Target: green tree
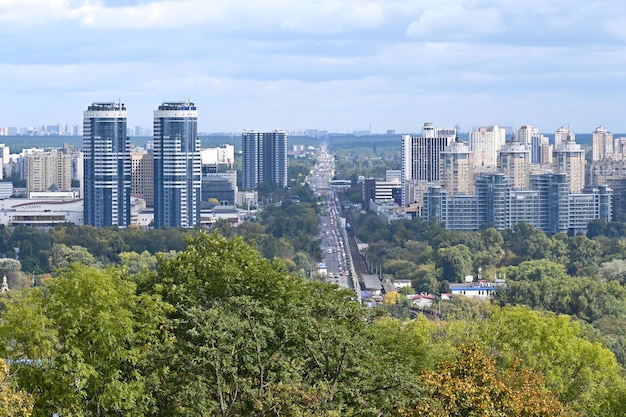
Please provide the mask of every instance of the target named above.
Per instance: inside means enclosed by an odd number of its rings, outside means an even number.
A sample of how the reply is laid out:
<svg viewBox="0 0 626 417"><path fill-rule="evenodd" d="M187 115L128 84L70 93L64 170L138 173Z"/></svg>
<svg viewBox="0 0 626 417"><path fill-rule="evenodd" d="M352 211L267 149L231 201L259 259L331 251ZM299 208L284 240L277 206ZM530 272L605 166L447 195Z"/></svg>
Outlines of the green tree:
<svg viewBox="0 0 626 417"><path fill-rule="evenodd" d="M63 244L54 243L51 250L52 254L49 258L49 264L51 269L55 269L68 267L71 263L77 263L89 266L94 266L97 264L94 256L84 247L76 245L69 247L67 245Z"/></svg>
<svg viewBox="0 0 626 417"><path fill-rule="evenodd" d="M121 265L127 267L131 274L136 274L143 271L148 270L156 270L157 266L157 260L156 256L151 254L147 251L143 251L142 253L132 252L123 252L119 254Z"/></svg>
<svg viewBox="0 0 626 417"><path fill-rule="evenodd" d="M8 274L17 272L21 270L21 265L20 261L15 259L9 258L0 258L0 275Z"/></svg>
<svg viewBox="0 0 626 417"><path fill-rule="evenodd" d="M384 408L387 404L377 395L391 376L374 372L366 365L375 360L368 349L369 344L365 333L368 323L367 309L350 300L354 297L353 292L324 283L309 281L287 274L279 260L268 261L239 237L226 238L216 233L203 233L189 241L187 249L171 259L161 261L157 272L138 277L142 289L159 295L176 309L169 314L173 343L165 348L156 363L159 368L168 370L161 380L158 405L164 414L191 415L250 415L261 411L276 415L297 410L306 415L308 410L295 393L308 398L313 397L310 413L348 413L361 407ZM294 398L287 402L284 392L294 392Z"/></svg>
<svg viewBox="0 0 626 417"><path fill-rule="evenodd" d="M618 281L622 284L626 284L626 260L620 259L615 259L611 261L601 264L598 272L598 276L607 281L614 280Z"/></svg>
<svg viewBox="0 0 626 417"><path fill-rule="evenodd" d="M543 259L523 262L518 266L511 266L506 269L506 277L513 280L519 280L540 281L543 279L550 279L559 280L566 279L567 275L565 267L558 263Z"/></svg>
<svg viewBox="0 0 626 417"><path fill-rule="evenodd" d="M569 251L570 263L568 267L568 272L572 275L583 275L587 267L596 266L599 261L601 253L601 247L599 243L582 235L573 237L569 244Z"/></svg>
<svg viewBox="0 0 626 417"><path fill-rule="evenodd" d="M163 321L165 306L154 298L146 295L136 296L134 284L127 280L116 270L104 271L74 263L56 278L46 281L46 293L38 288L27 290L7 301L0 323L0 336L2 340L3 356L12 360L11 367L20 386L34 398L34 416L49 416L56 412L65 415L116 416L142 416L152 409L153 401L147 382L147 359L152 346L157 342L158 330ZM28 359L26 364L18 361Z"/></svg>
<svg viewBox="0 0 626 417"><path fill-rule="evenodd" d="M616 408L613 398L624 398L625 386L622 371L613 354L599 343L587 340L583 335L581 326L569 316L532 311L525 307L495 307L486 321L477 323L477 332L472 334L486 352L492 354L501 366L506 367L518 363L527 368L543 371L546 387L555 392L560 401L585 415L592 416L620 416L623 410ZM474 325L467 322L459 328L465 327Z"/></svg>
<svg viewBox="0 0 626 417"><path fill-rule="evenodd" d="M442 271L441 278L447 280L450 282L463 282L465 276L472 274L472 263L471 254L467 246L460 244L452 247L442 248L437 251L437 263Z"/></svg>

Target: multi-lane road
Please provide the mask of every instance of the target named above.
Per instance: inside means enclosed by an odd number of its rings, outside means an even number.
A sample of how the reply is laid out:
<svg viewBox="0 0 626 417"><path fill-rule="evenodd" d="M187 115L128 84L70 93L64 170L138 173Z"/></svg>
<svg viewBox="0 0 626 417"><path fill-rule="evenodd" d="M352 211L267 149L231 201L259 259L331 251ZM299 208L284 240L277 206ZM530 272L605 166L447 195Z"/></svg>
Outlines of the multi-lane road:
<svg viewBox="0 0 626 417"><path fill-rule="evenodd" d="M323 206L320 218L320 246L322 250L329 281L345 287L352 288L350 277L350 264L345 241L341 228L343 224L338 211L335 194L330 188L330 180L334 174L334 156L328 152L326 147L322 146L317 156L317 163L307 178L310 187L321 200Z"/></svg>

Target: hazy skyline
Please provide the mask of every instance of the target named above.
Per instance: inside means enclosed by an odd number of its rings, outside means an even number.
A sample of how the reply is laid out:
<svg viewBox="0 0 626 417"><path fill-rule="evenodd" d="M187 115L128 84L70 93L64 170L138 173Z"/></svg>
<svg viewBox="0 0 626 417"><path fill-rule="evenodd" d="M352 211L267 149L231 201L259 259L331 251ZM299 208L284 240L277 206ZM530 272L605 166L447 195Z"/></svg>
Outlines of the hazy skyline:
<svg viewBox="0 0 626 417"><path fill-rule="evenodd" d="M0 4L0 35L3 40L3 56L0 65L0 126L26 126L34 124L82 124L82 113L92 101L123 101L128 109L128 126L152 126L152 113L162 101L190 99L197 104L199 131L226 131L318 128L338 132L361 130L411 132L418 132L425 121L439 127L459 124L462 130L493 124L517 127L528 123L547 133L567 124L574 132L590 132L600 124L615 132L626 132L624 96L626 92L626 3L619 0L214 0L3 0Z"/></svg>

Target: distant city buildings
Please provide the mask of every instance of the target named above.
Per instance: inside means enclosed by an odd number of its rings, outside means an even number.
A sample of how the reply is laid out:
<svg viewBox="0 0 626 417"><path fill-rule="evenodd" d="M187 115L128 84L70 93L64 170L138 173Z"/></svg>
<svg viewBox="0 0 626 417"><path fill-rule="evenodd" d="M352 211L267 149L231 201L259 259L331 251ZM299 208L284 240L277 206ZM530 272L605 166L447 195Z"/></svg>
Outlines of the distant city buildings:
<svg viewBox="0 0 626 417"><path fill-rule="evenodd" d="M197 134L197 110L195 104L191 102L164 102L154 113L154 227L159 228L164 226L173 227L194 227L200 225L200 210L202 178L202 169L200 151L200 140Z"/></svg>
<svg viewBox="0 0 626 417"><path fill-rule="evenodd" d="M83 114L84 190L84 220L85 224L99 227L116 225L122 227L127 227L130 223L131 168L130 143L127 133L127 112L124 103L103 102L94 102Z"/></svg>
<svg viewBox="0 0 626 417"><path fill-rule="evenodd" d="M474 168L478 169L495 168L497 164L497 158L498 152L504 145L506 141L506 130L496 125L487 127L481 127L476 130L469 132L469 148L473 153L473 160Z"/></svg>
<svg viewBox="0 0 626 417"><path fill-rule="evenodd" d="M402 135L402 163L401 167L402 173L402 205L406 206L418 200L420 185L435 181L439 181L441 175L440 164L441 152L456 138L457 134L456 129L448 128L436 129L432 123L424 123L422 131L422 136L418 137L407 135Z"/></svg>
<svg viewBox="0 0 626 417"><path fill-rule="evenodd" d="M262 132L246 130L242 134L242 190L244 191L256 189L259 183L267 183L274 184L281 187L287 187L287 174L288 162L287 158L288 146L288 136L286 131L282 130L275 130L271 132Z"/></svg>
<svg viewBox="0 0 626 417"><path fill-rule="evenodd" d="M270 132L242 131L242 154L241 193L237 184L238 173L234 170L235 146L226 144L200 150L195 105L190 102L164 102L154 113L154 128L128 127L123 103L92 103L84 113L83 129L61 125L47 125L25 131L0 127L0 134L28 134L63 135L83 131L84 152L64 146L63 150L24 148L20 154L10 155L8 147L0 144L0 155L6 175L18 175L26 180L25 188L4 187L1 194L27 196L42 200L52 198L72 200L84 197L84 216L74 215L75 202L70 204L72 214L54 217L39 213L34 225L52 224L69 219L99 226L139 224L143 227L192 227L212 224L218 217L207 217L207 207L219 204L224 214L235 204L249 206L257 201L256 189L261 182L287 187L288 133L280 130ZM553 143L530 124L506 129L497 125L476 128L467 133L467 142L461 142L456 128L437 128L431 123L424 123L421 135L402 135L401 140L401 169L387 172L384 178L362 178L365 205L390 221L412 214L437 221L454 230L478 230L485 224L492 224L500 230L524 221L548 233L583 233L589 220L626 220L626 137L615 137L605 126L598 126L591 135L591 146L579 144L569 127L562 126L554 132ZM36 213L36 204L7 206L3 224L12 224L14 211ZM145 148L130 149L129 136L153 136ZM311 151L311 145L293 145L289 156L300 157ZM310 129L294 133L323 139L329 132ZM15 224L28 224L29 214L24 214ZM81 190L72 187L72 182L80 181ZM48 206L62 208L58 200Z"/></svg>
<svg viewBox="0 0 626 417"><path fill-rule="evenodd" d="M598 161L611 158L614 156L614 147L613 134L607 130L607 128L603 126L600 126L596 128L592 134L592 161Z"/></svg>
<svg viewBox="0 0 626 417"><path fill-rule="evenodd" d="M530 182L531 150L529 146L516 140L508 142L498 151L497 164L498 172L502 173L512 180L512 185L515 189L524 190L529 188Z"/></svg>
<svg viewBox="0 0 626 417"><path fill-rule="evenodd" d="M441 133L429 123L425 123L421 137L402 136L402 208L426 219L434 219L450 229L473 231L485 224L492 224L498 229L507 229L520 222L525 222L547 233L565 232L570 233L584 232L589 221L597 219L609 221L626 213L626 166L617 162L625 159L626 138L613 139L612 134L602 126L595 130L593 136L597 161L586 171L585 149L575 142L575 134L566 127L559 128L555 133L555 145L550 145L548 139L531 126L525 125L516 130L510 141L506 142L505 129L496 126L484 127L469 132L469 146ZM374 198L373 185L364 184L365 197Z"/></svg>
<svg viewBox="0 0 626 417"><path fill-rule="evenodd" d="M235 156L234 144L222 144L215 147L211 147L200 150L202 163L203 166L221 166L229 169L233 167Z"/></svg>
<svg viewBox="0 0 626 417"><path fill-rule="evenodd" d="M530 190L516 190L508 177L500 173L480 174L476 179L474 195L451 195L441 186L431 185L425 193L423 201L422 216L425 220L434 219L450 230L476 231L484 224L492 224L497 230L511 229L517 223L524 222L549 234L563 232L572 234L585 231L589 222L596 219L612 221L611 211L612 191L607 185L587 188L581 193L570 193L567 174L540 174L532 177Z"/></svg>
<svg viewBox="0 0 626 417"><path fill-rule="evenodd" d="M561 142L556 144L553 153L553 163L554 171L558 173L565 173L569 175L570 191L574 193L581 192L585 186L585 150L578 144L574 142L572 134L569 141Z"/></svg>
<svg viewBox="0 0 626 417"><path fill-rule="evenodd" d="M459 194L471 194L473 190L474 168L472 162L472 154L467 144L454 140L440 152L440 176L443 187L452 195Z"/></svg>
<svg viewBox="0 0 626 417"><path fill-rule="evenodd" d="M575 134L568 128L570 127L563 126L556 130L554 138L554 143L555 147L560 144L568 142L575 142Z"/></svg>
<svg viewBox="0 0 626 417"><path fill-rule="evenodd" d="M51 191L70 191L72 182L72 158L70 154L57 150L54 150L46 152L42 151L32 153L27 156L27 195L34 192Z"/></svg>
<svg viewBox="0 0 626 417"><path fill-rule="evenodd" d="M131 151L131 193L144 199L147 207L154 207L154 153L141 149L135 149Z"/></svg>

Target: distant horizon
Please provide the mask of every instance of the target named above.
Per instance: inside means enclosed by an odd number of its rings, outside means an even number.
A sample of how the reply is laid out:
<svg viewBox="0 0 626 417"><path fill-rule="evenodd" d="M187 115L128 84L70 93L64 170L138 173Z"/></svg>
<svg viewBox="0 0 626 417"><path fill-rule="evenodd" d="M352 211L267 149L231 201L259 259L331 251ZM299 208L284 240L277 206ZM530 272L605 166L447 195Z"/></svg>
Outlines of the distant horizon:
<svg viewBox="0 0 626 417"><path fill-rule="evenodd" d="M67 135L41 135L39 136L23 135L0 136L0 143L6 144L10 150L15 148L22 149L34 147L53 148L61 148L64 143L69 143L82 149L83 136ZM212 133L202 132L198 136L200 137L203 147L217 146L219 144L232 144L236 150L240 150L241 144L239 135L231 137L238 140L226 141L232 136L218 132ZM421 135L421 132L413 132L411 133L397 133L393 134L379 133L375 133L368 135L358 135L338 133L333 133L329 134L328 138L333 140L352 138L387 138L395 136L398 137L398 148L402 147L399 137L404 134ZM289 135L289 145L305 144L320 141L324 139L323 137L316 137L300 135ZM582 133L574 132L576 135L576 142L584 146L591 146L592 133ZM154 138L151 136L129 136L131 143L140 146L144 146L146 142ZM469 132L459 132L458 136L460 140L466 142L469 138ZM549 143L554 144L554 133L540 133L549 138ZM613 133L614 138L622 137L626 137L626 132L624 133Z"/></svg>

